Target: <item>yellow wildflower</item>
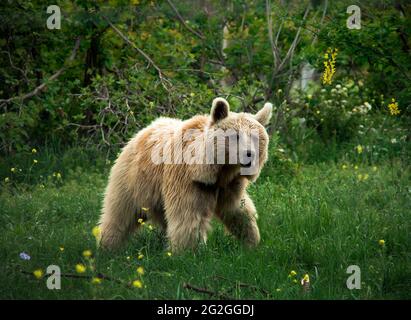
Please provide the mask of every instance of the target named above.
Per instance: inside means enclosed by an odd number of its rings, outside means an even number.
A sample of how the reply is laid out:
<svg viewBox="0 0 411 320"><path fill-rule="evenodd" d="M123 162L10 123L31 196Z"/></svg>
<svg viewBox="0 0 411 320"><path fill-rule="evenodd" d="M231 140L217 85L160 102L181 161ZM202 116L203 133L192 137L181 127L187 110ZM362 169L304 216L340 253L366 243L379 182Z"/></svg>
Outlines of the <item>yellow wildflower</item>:
<svg viewBox="0 0 411 320"><path fill-rule="evenodd" d="M297 275L297 272L293 270L292 270L289 275L291 277L293 277Z"/></svg>
<svg viewBox="0 0 411 320"><path fill-rule="evenodd" d="M9 170L13 173L15 173L16 169L16 167L15 169L14 167Z"/></svg>
<svg viewBox="0 0 411 320"><path fill-rule="evenodd" d="M170 257L172 256L172 253L171 252L167 252L166 255Z"/></svg>
<svg viewBox="0 0 411 320"><path fill-rule="evenodd" d="M82 257L88 258L92 256L92 251L90 250L84 250L82 254L84 256Z"/></svg>
<svg viewBox="0 0 411 320"><path fill-rule="evenodd" d="M308 274L305 274L301 281L301 284L304 285L305 283L309 283L310 281L310 279Z"/></svg>
<svg viewBox="0 0 411 320"><path fill-rule="evenodd" d="M356 148L358 154L361 154L363 151L363 147L361 145L357 145Z"/></svg>
<svg viewBox="0 0 411 320"><path fill-rule="evenodd" d="M91 284L97 284L95 285L101 284L102 280L102 278L97 277L93 277L91 282L93 283Z"/></svg>
<svg viewBox="0 0 411 320"><path fill-rule="evenodd" d="M144 207L140 208L143 209L141 210L145 212L149 211L149 208Z"/></svg>
<svg viewBox="0 0 411 320"><path fill-rule="evenodd" d="M95 226L94 228L93 226L92 233L95 238L98 238L100 236L101 232L100 228L99 226Z"/></svg>
<svg viewBox="0 0 411 320"><path fill-rule="evenodd" d="M385 244L385 240L382 239L378 241L378 243L380 246L384 246Z"/></svg>
<svg viewBox="0 0 411 320"><path fill-rule="evenodd" d="M141 275L144 275L144 268L140 266L140 267L137 268L137 273Z"/></svg>
<svg viewBox="0 0 411 320"><path fill-rule="evenodd" d="M140 218L137 220L139 224L143 224L143 220L144 219Z"/></svg>
<svg viewBox="0 0 411 320"><path fill-rule="evenodd" d="M324 67L324 71L322 76L322 80L323 84L330 84L332 83L332 79L336 71L335 66L338 49L334 49L328 48L327 52L324 56L324 63L323 61Z"/></svg>
<svg viewBox="0 0 411 320"><path fill-rule="evenodd" d="M358 165L355 165L354 168L356 170L358 170L359 166L358 168Z"/></svg>
<svg viewBox="0 0 411 320"><path fill-rule="evenodd" d="M43 272L41 269L35 269L37 270L33 271L33 275L38 279L42 278L44 273Z"/></svg>
<svg viewBox="0 0 411 320"><path fill-rule="evenodd" d="M138 288L142 288L143 286L141 281L139 280L134 280L132 283L133 287Z"/></svg>
<svg viewBox="0 0 411 320"><path fill-rule="evenodd" d="M39 163L38 162L38 160L34 159L33 162L35 164Z"/></svg>
<svg viewBox="0 0 411 320"><path fill-rule="evenodd" d="M31 151L33 154L37 153L37 151L34 147Z"/></svg>
<svg viewBox="0 0 411 320"><path fill-rule="evenodd" d="M82 264L77 264L75 267L76 272L79 273L84 273L86 271L86 267Z"/></svg>
<svg viewBox="0 0 411 320"><path fill-rule="evenodd" d="M4 180L6 183L10 181L9 177L6 177Z"/></svg>
<svg viewBox="0 0 411 320"><path fill-rule="evenodd" d="M293 283L297 284L299 282L295 279L293 279Z"/></svg>
<svg viewBox="0 0 411 320"><path fill-rule="evenodd" d="M343 164L345 165L342 165L342 169L345 169L343 170L347 169L347 165Z"/></svg>
<svg viewBox="0 0 411 320"><path fill-rule="evenodd" d="M391 115L396 115L400 114L400 111L398 107L398 102L396 102L395 98L392 98L392 101L388 106L389 111Z"/></svg>
<svg viewBox="0 0 411 320"><path fill-rule="evenodd" d="M149 225L148 227L151 232L153 229L154 229L152 225Z"/></svg>
<svg viewBox="0 0 411 320"><path fill-rule="evenodd" d="M56 173L56 177L57 179L61 179L61 173L57 172L59 173Z"/></svg>
<svg viewBox="0 0 411 320"><path fill-rule="evenodd" d="M139 254L138 256L138 260L142 260L144 257L144 255L143 254Z"/></svg>
<svg viewBox="0 0 411 320"><path fill-rule="evenodd" d="M61 246L60 248L59 246L59 249L62 253L65 249L65 248Z"/></svg>

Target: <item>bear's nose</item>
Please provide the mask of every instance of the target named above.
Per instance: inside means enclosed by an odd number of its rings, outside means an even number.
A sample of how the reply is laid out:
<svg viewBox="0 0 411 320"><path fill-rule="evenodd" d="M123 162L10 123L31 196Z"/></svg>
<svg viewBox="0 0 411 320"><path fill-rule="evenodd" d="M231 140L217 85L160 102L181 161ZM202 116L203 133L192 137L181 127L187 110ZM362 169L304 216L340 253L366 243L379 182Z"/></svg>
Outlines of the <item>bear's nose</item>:
<svg viewBox="0 0 411 320"><path fill-rule="evenodd" d="M254 156L254 154L251 150L247 150L246 155L249 159L250 158Z"/></svg>

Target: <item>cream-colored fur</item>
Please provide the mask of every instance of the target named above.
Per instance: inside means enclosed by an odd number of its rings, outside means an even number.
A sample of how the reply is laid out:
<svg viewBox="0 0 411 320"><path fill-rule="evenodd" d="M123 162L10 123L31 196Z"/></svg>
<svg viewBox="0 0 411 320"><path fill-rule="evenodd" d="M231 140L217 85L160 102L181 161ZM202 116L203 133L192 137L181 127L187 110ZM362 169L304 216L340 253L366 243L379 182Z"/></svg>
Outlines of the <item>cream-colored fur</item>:
<svg viewBox="0 0 411 320"><path fill-rule="evenodd" d="M193 248L200 242L206 241L211 218L215 216L219 218L230 232L250 246L258 245L260 238L259 231L256 221L256 208L245 190L250 182L256 179L267 158L268 136L263 126L269 123L272 107L268 102L256 115L230 112L228 102L221 98L216 98L213 102L210 116L200 115L185 121L167 118L160 118L136 134L124 148L112 168L105 194L100 224L101 232L100 244L103 248L112 249L117 248L134 231L141 226L137 219L150 220L165 230L172 250L177 251L187 248ZM240 176L240 165L224 164L155 164L150 156L161 140L176 143L176 133L184 133L190 129L199 129L205 135L213 128L247 131L256 128L259 133L259 146L258 173L251 176ZM188 145L182 142L183 151ZM147 213L141 208L148 208Z"/></svg>

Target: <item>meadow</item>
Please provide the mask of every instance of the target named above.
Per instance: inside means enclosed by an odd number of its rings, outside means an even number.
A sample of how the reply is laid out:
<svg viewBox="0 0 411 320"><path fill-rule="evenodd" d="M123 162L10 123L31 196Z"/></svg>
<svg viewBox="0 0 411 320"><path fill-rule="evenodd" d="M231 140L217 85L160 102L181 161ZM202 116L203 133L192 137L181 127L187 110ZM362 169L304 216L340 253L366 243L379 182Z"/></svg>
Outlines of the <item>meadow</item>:
<svg viewBox="0 0 411 320"><path fill-rule="evenodd" d="M169 254L164 236L147 222L142 233L137 234L121 249L113 253L103 252L97 249L92 230L97 223L104 189L111 163L91 152L75 156L81 151L74 149L60 154L50 150L40 150L12 160L15 169L7 183L3 182L0 197L0 259L2 263L0 297L4 299L217 299L410 299L410 239L411 191L409 167L399 159L371 165L358 162L334 161L300 164L288 160L281 166L271 158L258 181L249 189L257 207L262 240L257 248L250 250L225 233L223 227L216 222L206 246L178 255ZM62 275L60 290L49 290L46 285L47 275L44 274L48 265L59 265ZM347 267L356 264L361 268L361 290L347 290ZM311 282L308 288L301 285L301 280L307 273ZM30 256L30 260L24 260L20 256L23 252ZM78 269L78 264L84 266L85 270ZM32 274L40 269L43 274Z"/></svg>

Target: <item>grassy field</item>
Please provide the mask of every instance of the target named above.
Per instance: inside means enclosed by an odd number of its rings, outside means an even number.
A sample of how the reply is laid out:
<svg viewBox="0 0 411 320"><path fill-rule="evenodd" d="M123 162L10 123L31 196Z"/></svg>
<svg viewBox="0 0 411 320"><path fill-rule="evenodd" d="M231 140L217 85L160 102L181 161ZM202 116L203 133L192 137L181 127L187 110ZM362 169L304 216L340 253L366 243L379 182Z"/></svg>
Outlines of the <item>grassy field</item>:
<svg viewBox="0 0 411 320"><path fill-rule="evenodd" d="M185 283L214 292L213 299L223 296L238 299L391 299L411 298L410 247L411 187L409 168L402 162L386 162L373 166L342 162L330 162L294 166L292 172L283 176L273 173L277 169L269 164L256 184L251 187L250 193L257 207L262 240L257 248L250 251L225 233L221 225L215 223L207 245L191 252L176 256L167 254L166 242L157 229L150 230L149 223L143 232L134 236L124 248L112 254L98 251L91 231L98 219L102 197L110 164L95 160L94 169L90 170L86 161L67 152L57 163L51 155L45 152L35 156L39 163L33 164L33 158L16 163L15 172L7 182L1 182L0 207L0 298L105 299L198 299L211 297L184 287ZM85 278L62 277L61 290L48 290L45 277L38 279L31 273L37 269L46 270L47 265L59 265L62 273ZM351 265L358 265L361 269L362 288L358 290L347 290L347 267ZM300 280L307 273L310 278L310 290L303 290ZM99 273L109 278L96 285L89 278ZM81 263L87 267L86 273L76 273L75 265ZM142 288L129 286L135 280L141 280ZM32 258L26 261L18 257L23 251ZM19 168L26 168L27 173L18 180ZM92 258L86 258L81 254L88 249L92 251ZM64 161L77 164L66 170ZM137 273L137 267L143 267L144 275Z"/></svg>

